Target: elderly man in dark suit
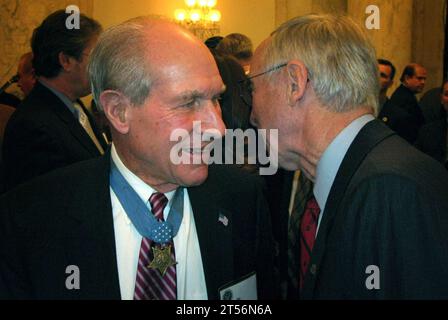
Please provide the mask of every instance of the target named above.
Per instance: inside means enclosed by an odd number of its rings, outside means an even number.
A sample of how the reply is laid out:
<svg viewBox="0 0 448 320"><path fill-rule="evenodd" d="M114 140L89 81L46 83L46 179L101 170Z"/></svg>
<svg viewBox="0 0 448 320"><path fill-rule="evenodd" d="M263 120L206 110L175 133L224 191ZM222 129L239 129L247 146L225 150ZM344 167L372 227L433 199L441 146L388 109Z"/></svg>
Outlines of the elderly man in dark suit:
<svg viewBox="0 0 448 320"><path fill-rule="evenodd" d="M373 116L378 103L378 75L375 52L361 28L349 18L330 15L309 15L288 20L256 49L251 70L253 96L252 123L261 128L279 128L279 141L269 141L277 148L280 166L289 170L299 169L314 182L313 196L308 200L297 231L301 243L296 257L300 262L298 294L302 299L447 299L448 292L448 174L440 164L421 153L404 141Z"/></svg>
<svg viewBox="0 0 448 320"><path fill-rule="evenodd" d="M234 299L273 298L276 294L273 266L273 246L269 218L259 179L237 168L225 166L208 166L206 161L208 142L197 145L185 137L180 141L171 137L176 130L192 135L200 121L202 134L212 133L215 138L221 137L225 130L218 100L225 88L212 55L201 41L177 25L164 21L137 18L112 28L103 34L92 54L89 70L95 100L108 118L113 138L112 149L101 158L86 161L48 174L18 188L0 199L0 287L0 295L6 292L6 298L120 299ZM172 158L178 155L177 149L185 161L178 163ZM194 161L199 154L201 162ZM183 148L175 149L180 142Z"/></svg>
<svg viewBox="0 0 448 320"><path fill-rule="evenodd" d="M67 29L66 24L69 15L63 9L49 15L34 31L31 41L33 53L33 65L38 81L20 107L10 119L6 129L3 147L5 179L7 189L11 189L17 185L49 171L80 161L100 156L107 146L92 117L79 99L90 94L90 86L88 80L86 68L90 53L96 42L102 28L95 20L80 14L80 29Z"/></svg>

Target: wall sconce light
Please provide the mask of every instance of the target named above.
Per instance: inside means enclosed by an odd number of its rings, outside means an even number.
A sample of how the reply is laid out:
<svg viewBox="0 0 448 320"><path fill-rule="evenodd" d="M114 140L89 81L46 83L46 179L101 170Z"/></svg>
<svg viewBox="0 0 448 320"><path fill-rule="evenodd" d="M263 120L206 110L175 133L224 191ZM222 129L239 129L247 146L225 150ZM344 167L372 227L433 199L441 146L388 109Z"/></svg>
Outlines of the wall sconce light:
<svg viewBox="0 0 448 320"><path fill-rule="evenodd" d="M176 9L174 13L175 19L177 23L185 27L203 41L213 36L219 35L220 31L219 22L221 19L221 15L220 11L213 8L216 6L217 0L185 0L185 4L187 5L187 9Z"/></svg>

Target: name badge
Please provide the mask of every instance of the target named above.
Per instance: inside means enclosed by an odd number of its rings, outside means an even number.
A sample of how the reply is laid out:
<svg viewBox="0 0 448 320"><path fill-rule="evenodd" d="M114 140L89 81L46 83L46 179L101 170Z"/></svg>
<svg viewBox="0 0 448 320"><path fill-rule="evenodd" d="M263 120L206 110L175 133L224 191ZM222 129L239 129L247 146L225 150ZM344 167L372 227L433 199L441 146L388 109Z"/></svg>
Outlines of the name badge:
<svg viewBox="0 0 448 320"><path fill-rule="evenodd" d="M253 272L241 278L231 282L225 285L219 289L220 297L221 300L257 300L257 287L256 274L257 273Z"/></svg>

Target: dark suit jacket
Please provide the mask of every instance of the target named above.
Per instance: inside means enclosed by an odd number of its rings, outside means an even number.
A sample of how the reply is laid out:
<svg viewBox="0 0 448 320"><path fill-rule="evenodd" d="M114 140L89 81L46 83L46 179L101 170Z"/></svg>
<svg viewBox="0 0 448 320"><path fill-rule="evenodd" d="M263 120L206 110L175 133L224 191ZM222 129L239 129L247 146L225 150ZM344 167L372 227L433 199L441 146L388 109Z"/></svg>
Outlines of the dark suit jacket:
<svg viewBox="0 0 448 320"><path fill-rule="evenodd" d="M23 185L0 198L0 298L53 299L119 299L120 295L112 211L109 188L109 171L110 155L82 162L50 173ZM257 271L259 298L273 298L276 294L273 267L272 239L269 216L259 179L239 170L225 166L210 167L208 180L202 185L188 189L192 206L201 252L208 295L209 299L219 299L219 288L252 272ZM80 271L80 290L66 290L65 282L68 275L64 272L69 265L77 265ZM227 226L217 220L221 213L229 219Z"/></svg>
<svg viewBox="0 0 448 320"><path fill-rule="evenodd" d="M438 120L442 111L444 112L443 107L440 102L440 96L442 93L442 87L437 87L429 90L425 92L425 93L421 98L419 102L426 123L429 123L435 120Z"/></svg>
<svg viewBox="0 0 448 320"><path fill-rule="evenodd" d="M409 145L378 121L372 121L361 130L347 152L337 174L328 198L312 254L309 271L304 281L304 287L301 295L302 299L448 299L448 173L440 164ZM367 290L366 282L371 283L368 278L373 273L366 273L367 268L372 265L379 267L380 289Z"/></svg>
<svg viewBox="0 0 448 320"><path fill-rule="evenodd" d="M381 120L399 135L410 143L414 144L420 128L424 123L424 117L415 95L408 89L402 85L399 86L393 94L390 99L385 103L378 116L379 119Z"/></svg>
<svg viewBox="0 0 448 320"><path fill-rule="evenodd" d="M287 253L288 247L288 236L289 206L294 175L294 171L287 171L283 169L279 169L274 175L268 175L263 177L265 180L267 188L267 199L271 216L273 234L275 242L276 268L279 272L279 276L282 289L282 295L286 298L286 289L288 277L288 257Z"/></svg>
<svg viewBox="0 0 448 320"><path fill-rule="evenodd" d="M0 104L0 194L4 188L4 183L2 159L2 153L1 149L3 142L3 138L6 125L13 112L15 112L16 109L7 105Z"/></svg>
<svg viewBox="0 0 448 320"><path fill-rule="evenodd" d="M443 164L445 164L446 160L447 150L447 123L446 114L443 110L443 117L439 119L426 124L420 130L418 138L415 145L418 149L432 157Z"/></svg>
<svg viewBox="0 0 448 320"><path fill-rule="evenodd" d="M395 105L403 109L416 118L420 125L424 123L424 117L420 106L414 93L403 85L400 85L391 96L390 101Z"/></svg>
<svg viewBox="0 0 448 320"><path fill-rule="evenodd" d="M385 103L378 116L379 121L380 120L401 137L407 141L412 144L416 141L418 134L419 130L419 126L414 117L402 108L398 107L389 100L385 102Z"/></svg>
<svg viewBox="0 0 448 320"><path fill-rule="evenodd" d="M8 122L5 133L3 145L3 154L6 188L10 189L15 186L34 177L52 170L80 161L92 158L101 155L94 143L64 103L48 89L37 82L31 93L13 115ZM104 140L95 125L93 118L86 112L93 129L100 143L106 148Z"/></svg>

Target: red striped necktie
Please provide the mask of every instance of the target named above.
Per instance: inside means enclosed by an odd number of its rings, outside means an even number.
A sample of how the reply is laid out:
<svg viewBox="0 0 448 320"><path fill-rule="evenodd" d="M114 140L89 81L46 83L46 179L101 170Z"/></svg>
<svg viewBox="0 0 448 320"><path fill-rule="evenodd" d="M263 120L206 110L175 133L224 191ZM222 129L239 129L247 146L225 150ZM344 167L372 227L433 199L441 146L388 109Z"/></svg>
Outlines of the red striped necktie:
<svg viewBox="0 0 448 320"><path fill-rule="evenodd" d="M318 204L314 196L308 200L300 225L300 288L303 288L304 279L307 273L312 251L314 245L318 222L320 211Z"/></svg>
<svg viewBox="0 0 448 320"><path fill-rule="evenodd" d="M147 238L143 237L140 250L134 295L134 300L177 300L176 271L176 266L174 265L169 266L164 274L157 269L151 268L149 266L153 260L153 250L160 245ZM149 200L155 218L164 222L163 211L169 201L164 194L156 192L152 194ZM174 262L175 260L174 244L171 240L171 255Z"/></svg>

